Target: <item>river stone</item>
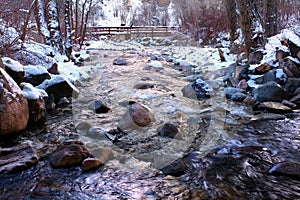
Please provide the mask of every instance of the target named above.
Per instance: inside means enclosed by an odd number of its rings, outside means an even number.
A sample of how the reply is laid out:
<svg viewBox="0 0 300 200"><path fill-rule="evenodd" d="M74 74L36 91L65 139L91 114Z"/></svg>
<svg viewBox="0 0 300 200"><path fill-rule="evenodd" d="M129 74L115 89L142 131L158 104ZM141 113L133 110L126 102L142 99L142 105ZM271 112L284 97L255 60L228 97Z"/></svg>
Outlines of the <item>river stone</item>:
<svg viewBox="0 0 300 200"><path fill-rule="evenodd" d="M259 75L264 74L271 70L272 68L273 70L273 67L266 63L262 63L264 64L261 64L255 68L254 73L254 74L258 74Z"/></svg>
<svg viewBox="0 0 300 200"><path fill-rule="evenodd" d="M269 173L274 174L278 174L292 176L300 176L300 163L292 161L283 161L285 162L278 163L273 166L269 171Z"/></svg>
<svg viewBox="0 0 300 200"><path fill-rule="evenodd" d="M297 95L290 99L290 102L294 103L298 105L300 105L300 94Z"/></svg>
<svg viewBox="0 0 300 200"><path fill-rule="evenodd" d="M281 102L286 99L288 99L288 93L277 83L272 81L260 86L253 90L253 95L256 101L261 102L271 101L276 102Z"/></svg>
<svg viewBox="0 0 300 200"><path fill-rule="evenodd" d="M177 127L174 125L170 123L165 123L167 124L164 124L162 128L160 130L158 134L162 136L171 138L175 138L178 132L179 132Z"/></svg>
<svg viewBox="0 0 300 200"><path fill-rule="evenodd" d="M183 160L182 159L178 159L174 161L170 164L161 169L161 170L164 174L165 175L180 176L184 174L185 170L187 170L187 166Z"/></svg>
<svg viewBox="0 0 300 200"><path fill-rule="evenodd" d="M267 113L260 113L262 114L255 115L250 119L253 121L269 120L282 120L286 118L286 116L281 114Z"/></svg>
<svg viewBox="0 0 300 200"><path fill-rule="evenodd" d="M201 79L197 79L194 83L186 85L187 86L183 87L181 91L182 91L184 97L193 99L204 100L209 98L212 92L212 88L204 81Z"/></svg>
<svg viewBox="0 0 300 200"><path fill-rule="evenodd" d="M14 173L30 167L34 165L38 162L38 158L36 154L32 148L28 145L18 145L20 146L16 146L8 148L0 148L0 174L7 173Z"/></svg>
<svg viewBox="0 0 300 200"><path fill-rule="evenodd" d="M81 142L77 141L68 141L70 142L65 142L58 147L50 157L50 162L52 166L56 168L61 167L70 167L82 164L83 160L87 158L90 154L87 148Z"/></svg>
<svg viewBox="0 0 300 200"><path fill-rule="evenodd" d="M137 89L149 89L154 88L155 85L152 83L138 83L132 88Z"/></svg>
<svg viewBox="0 0 300 200"><path fill-rule="evenodd" d="M259 64L260 62L263 58L264 53L263 52L262 50L256 50L258 51L251 52L249 55L249 56L248 60L249 64Z"/></svg>
<svg viewBox="0 0 300 200"><path fill-rule="evenodd" d="M159 61L153 61L148 64L148 65L143 68L143 70L148 70L152 71L152 70L156 72L158 72L163 69L162 63Z"/></svg>
<svg viewBox="0 0 300 200"><path fill-rule="evenodd" d="M25 130L28 122L29 116L29 112L28 103L21 90L17 84L4 70L5 69L0 68L0 135L6 136L10 135L10 136Z"/></svg>
<svg viewBox="0 0 300 200"><path fill-rule="evenodd" d="M258 109L265 111L271 112L274 113L282 114L284 113L288 113L292 112L292 109L291 108L284 105L278 102L263 102L258 105Z"/></svg>
<svg viewBox="0 0 300 200"><path fill-rule="evenodd" d="M82 164L82 172L87 172L99 169L103 164L99 159L95 158L88 158L84 160Z"/></svg>
<svg viewBox="0 0 300 200"><path fill-rule="evenodd" d="M300 78L288 78L284 86L285 90L291 94L292 96L295 93L298 88L300 88Z"/></svg>
<svg viewBox="0 0 300 200"><path fill-rule="evenodd" d="M231 87L228 87L224 89L224 92L226 96L226 98L231 99L232 99L232 96L236 93L245 93L245 91L243 89Z"/></svg>
<svg viewBox="0 0 300 200"><path fill-rule="evenodd" d="M116 65L124 65L122 66L127 65L128 65L128 62L127 61L123 59L117 58L118 59L114 59L113 64Z"/></svg>
<svg viewBox="0 0 300 200"><path fill-rule="evenodd" d="M95 113L99 114L103 113L107 113L111 110L106 104L99 100L96 100L92 102L89 106L89 108L95 111Z"/></svg>
<svg viewBox="0 0 300 200"><path fill-rule="evenodd" d="M139 126L143 127L148 126L153 122L154 117L150 110L146 106L139 103L134 103L129 106L129 113L134 123L138 125Z"/></svg>
<svg viewBox="0 0 300 200"><path fill-rule="evenodd" d="M53 94L55 102L58 103L61 98L66 97L72 97L77 98L79 93L79 91L68 79L63 76L59 75L53 75L50 80L46 80L41 84L37 86L37 88L42 89L46 91L48 95Z"/></svg>
<svg viewBox="0 0 300 200"><path fill-rule="evenodd" d="M245 98L246 100L247 96L247 95L241 92L237 92L235 93L231 96L231 100L237 102L243 102Z"/></svg>
<svg viewBox="0 0 300 200"><path fill-rule="evenodd" d="M249 86L248 85L247 80L243 79L238 83L237 88L239 88L246 91L247 90Z"/></svg>
<svg viewBox="0 0 300 200"><path fill-rule="evenodd" d="M19 85L23 80L24 74L25 74L24 70L24 66L19 63L19 62L7 57L3 57L2 60L5 67L6 72L7 72L14 81Z"/></svg>
<svg viewBox="0 0 300 200"><path fill-rule="evenodd" d="M294 109L297 107L297 104L291 102L287 100L283 100L285 101L282 101L282 104L291 108Z"/></svg>
<svg viewBox="0 0 300 200"><path fill-rule="evenodd" d="M280 68L282 68L286 75L290 78L300 78L300 63L299 59L295 58L288 56L290 57L285 58L284 60L280 62Z"/></svg>

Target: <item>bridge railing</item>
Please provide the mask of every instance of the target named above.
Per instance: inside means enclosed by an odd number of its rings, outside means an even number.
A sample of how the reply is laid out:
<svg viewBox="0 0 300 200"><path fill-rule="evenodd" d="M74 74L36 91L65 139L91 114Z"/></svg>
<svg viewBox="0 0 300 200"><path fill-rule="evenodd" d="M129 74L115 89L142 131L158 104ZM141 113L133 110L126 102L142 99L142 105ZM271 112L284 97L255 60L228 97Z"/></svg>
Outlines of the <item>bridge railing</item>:
<svg viewBox="0 0 300 200"><path fill-rule="evenodd" d="M125 39L130 39L133 35L137 37L163 37L168 36L173 32L179 29L178 28L177 26L136 26L132 27L128 26L120 26L118 27L88 27L87 30L87 34L91 34L90 35L95 37L104 36L121 35L125 35Z"/></svg>

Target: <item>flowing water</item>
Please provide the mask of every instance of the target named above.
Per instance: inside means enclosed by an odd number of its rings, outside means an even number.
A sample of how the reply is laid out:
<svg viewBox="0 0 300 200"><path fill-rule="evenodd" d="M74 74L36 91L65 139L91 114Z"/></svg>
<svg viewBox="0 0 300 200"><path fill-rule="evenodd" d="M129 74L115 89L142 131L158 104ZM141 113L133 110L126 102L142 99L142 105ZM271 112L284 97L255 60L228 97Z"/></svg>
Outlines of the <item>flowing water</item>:
<svg viewBox="0 0 300 200"><path fill-rule="evenodd" d="M200 101L183 97L181 89L190 82L184 80L185 74L174 69L172 65L162 60L163 70L144 70L149 63L149 54L158 52L152 48L139 47L134 49L124 46L119 49L109 49L104 47L90 50L91 60L81 68L90 75L76 84L80 92L79 98L73 100L71 107L61 108L57 114L48 116L48 131L33 131L22 137L19 141L30 143L40 156L40 161L36 166L16 174L2 175L0 181L0 191L3 199L283 199L300 199L299 179L297 177L275 176L268 173L273 164L286 160L299 161L299 113L290 114L285 120L253 120L252 109L244 105L225 101L221 79L215 80L214 92L210 99ZM94 172L82 174L79 166L68 169L54 169L49 165L48 156L58 143L68 139L78 139L85 144L96 158L101 148L112 148L115 158L107 162L105 166ZM149 127L130 126L121 131L117 129L124 118L130 101L136 101L150 107L156 119ZM158 170L181 158L185 160L188 169L181 177L165 176ZM169 122L179 127L179 134L173 139L157 135L161 126ZM199 49L196 54L202 63L203 71L208 71L221 66L213 66L211 58L207 59L208 51ZM108 113L96 114L91 105L94 100L105 102L111 109ZM117 130L122 133L117 141L108 138L105 133ZM154 87L144 90L134 88L135 84L150 83ZM112 64L115 58L125 59L130 64L122 66ZM96 134L88 130L92 127L96 130ZM178 54L181 49L175 50Z"/></svg>

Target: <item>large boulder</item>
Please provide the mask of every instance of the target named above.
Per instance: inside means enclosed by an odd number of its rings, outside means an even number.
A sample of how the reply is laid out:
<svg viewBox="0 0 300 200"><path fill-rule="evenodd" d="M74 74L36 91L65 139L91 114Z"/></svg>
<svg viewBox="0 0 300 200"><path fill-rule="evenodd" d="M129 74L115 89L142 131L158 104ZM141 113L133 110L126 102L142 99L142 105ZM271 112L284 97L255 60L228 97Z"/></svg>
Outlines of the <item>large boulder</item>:
<svg viewBox="0 0 300 200"><path fill-rule="evenodd" d="M30 124L39 125L43 125L46 120L45 118L46 112L44 97L48 97L44 94L43 96L43 91L33 87L30 83L21 83L22 91L23 94L26 98L28 102L29 112L29 119L28 123Z"/></svg>
<svg viewBox="0 0 300 200"><path fill-rule="evenodd" d="M23 81L24 73L24 66L19 63L19 62L7 57L3 57L2 60L5 67L6 72L11 76L18 85Z"/></svg>
<svg viewBox="0 0 300 200"><path fill-rule="evenodd" d="M286 90L281 87L278 83L272 81L260 86L253 90L253 95L255 100L259 102L273 101L274 102L281 102L286 99L288 99L289 95L286 91Z"/></svg>
<svg viewBox="0 0 300 200"><path fill-rule="evenodd" d="M55 102L58 103L61 98L66 97L72 97L77 98L79 93L79 91L68 79L63 76L59 75L52 75L51 79L50 80L46 80L41 84L37 86L37 88L45 90L49 96L52 94L53 94Z"/></svg>
<svg viewBox="0 0 300 200"><path fill-rule="evenodd" d="M40 66L36 66L28 65L29 66L24 66L24 69L25 73L23 81L32 84L34 86L36 86L40 84L45 80L47 79L51 79L51 77L49 73L45 67Z"/></svg>
<svg viewBox="0 0 300 200"><path fill-rule="evenodd" d="M292 78L300 78L300 63L299 59L295 58L288 56L290 57L288 57L281 61L279 65L283 70L286 73L287 77Z"/></svg>
<svg viewBox="0 0 300 200"><path fill-rule="evenodd" d="M15 134L22 131L26 128L29 118L29 114L28 103L21 90L17 84L4 70L5 69L0 68L0 135L6 136Z"/></svg>

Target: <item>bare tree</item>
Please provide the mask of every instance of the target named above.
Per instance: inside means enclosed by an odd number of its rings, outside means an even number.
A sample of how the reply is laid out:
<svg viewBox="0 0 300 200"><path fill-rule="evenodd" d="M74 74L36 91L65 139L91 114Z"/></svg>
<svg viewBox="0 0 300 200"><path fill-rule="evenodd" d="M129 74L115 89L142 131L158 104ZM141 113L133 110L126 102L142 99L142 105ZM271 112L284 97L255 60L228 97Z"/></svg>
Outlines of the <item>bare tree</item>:
<svg viewBox="0 0 300 200"><path fill-rule="evenodd" d="M273 1L268 0L264 0L264 22L265 36L268 37L277 34L278 23L277 22L278 14L278 10L279 0L271 0Z"/></svg>
<svg viewBox="0 0 300 200"><path fill-rule="evenodd" d="M229 21L230 39L231 42L233 43L235 41L236 37L236 33L238 26L238 20L236 0L225 0L224 2L228 20Z"/></svg>
<svg viewBox="0 0 300 200"><path fill-rule="evenodd" d="M45 44L50 45L50 33L48 29L48 24L46 18L46 14L44 1L42 0L37 0L35 3L35 9L34 11L36 19L38 30L39 34L42 35L43 40Z"/></svg>
<svg viewBox="0 0 300 200"><path fill-rule="evenodd" d="M58 9L57 5L56 0L49 0L47 4L47 14L49 22L48 25L48 29L50 33L50 44L57 52L62 53L63 53L63 48L61 35L60 28L59 18L58 13Z"/></svg>
<svg viewBox="0 0 300 200"><path fill-rule="evenodd" d="M71 3L70 5L70 0L65 0L65 28L66 32L65 37L65 52L66 56L70 59L72 51L72 43L70 21L70 9Z"/></svg>

